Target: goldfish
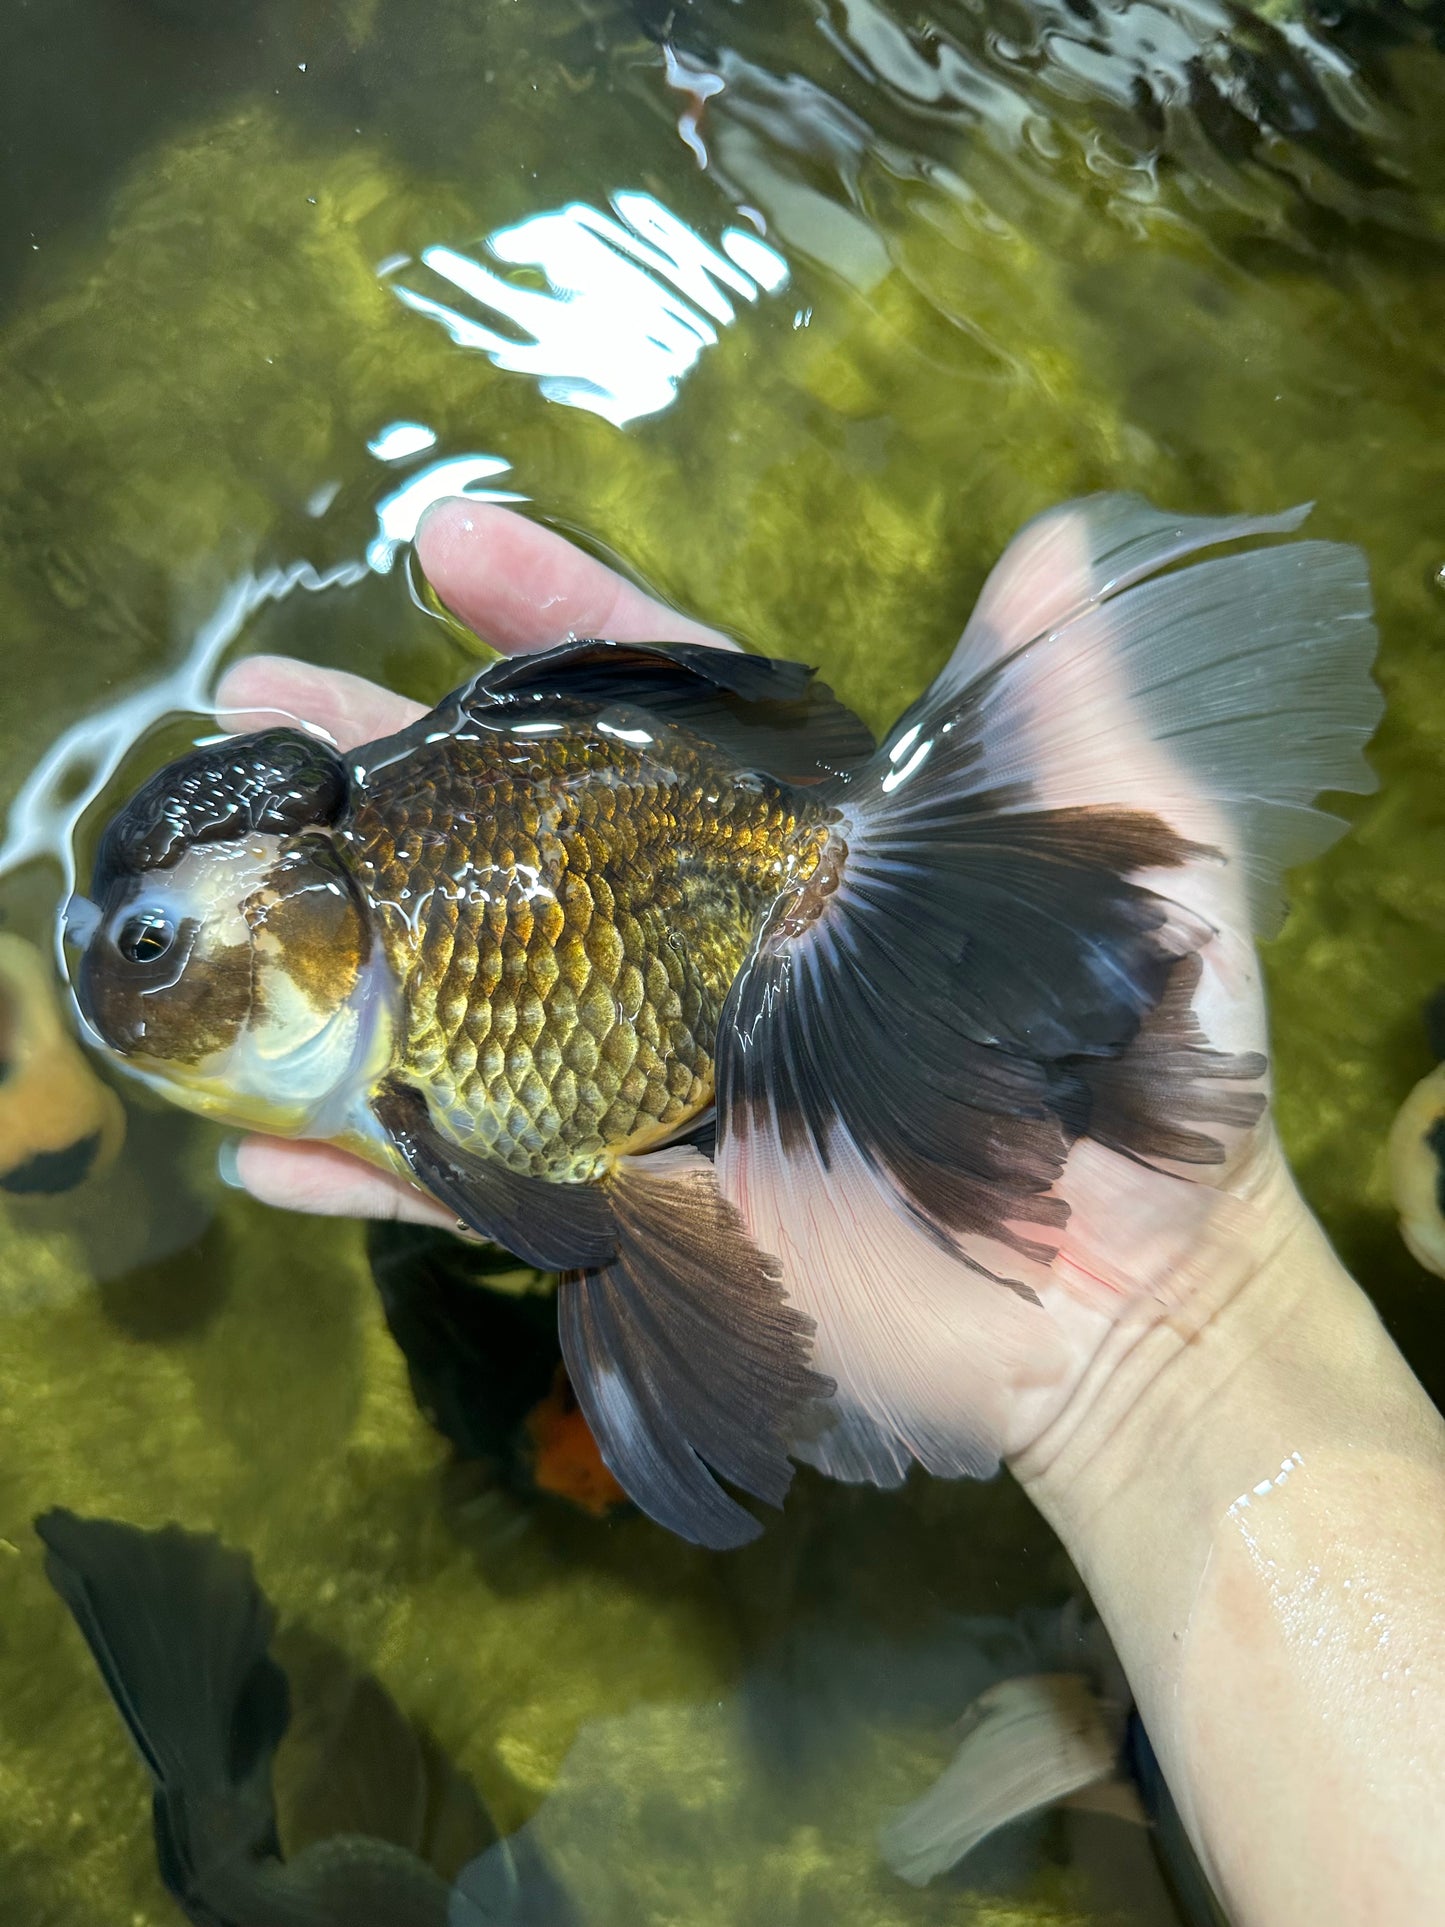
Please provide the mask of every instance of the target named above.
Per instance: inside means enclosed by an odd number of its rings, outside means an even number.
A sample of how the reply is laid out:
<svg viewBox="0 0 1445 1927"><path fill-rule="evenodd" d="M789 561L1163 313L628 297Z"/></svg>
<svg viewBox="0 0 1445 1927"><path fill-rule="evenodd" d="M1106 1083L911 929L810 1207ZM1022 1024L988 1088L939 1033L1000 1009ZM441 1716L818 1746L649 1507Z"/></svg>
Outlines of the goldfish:
<svg viewBox="0 0 1445 1927"><path fill-rule="evenodd" d="M1281 870L1327 847L1344 826L1313 806L1320 791L1373 788L1364 747L1380 715L1368 571L1358 549L1295 536L1307 510L1262 517L1169 517L1135 496L1102 494L1044 512L1008 545L944 669L878 741L806 664L706 647L581 640L491 664L415 724L344 754L303 729L270 729L203 744L144 783L100 837L89 895L68 906L78 1005L93 1035L130 1070L186 1107L244 1128L333 1142L418 1185L476 1233L560 1277L556 1303L566 1375L610 1473L643 1512L695 1543L735 1547L762 1527L727 1487L780 1506L800 1460L841 1479L897 1486L916 1463L940 1477L989 1476L1016 1442L1013 1411L1066 1377L1071 1317L1178 1287L1217 1198L1265 1126L1269 1072L1253 940L1278 926Z"/></svg>
<svg viewBox="0 0 1445 1927"><path fill-rule="evenodd" d="M372 1226L368 1242L372 1273L390 1332L404 1355L415 1400L427 1420L452 1443L460 1462L473 1464L522 1498L546 1494L598 1519L625 1505L625 1495L607 1471L561 1366L556 1314L541 1274L518 1271L510 1257L492 1248L477 1249L438 1230L382 1220Z"/></svg>
<svg viewBox="0 0 1445 1927"><path fill-rule="evenodd" d="M473 1788L425 1729L409 1719L378 1680L325 1641L294 1624L278 1633L276 1609L258 1584L249 1555L215 1538L172 1523L155 1530L55 1508L35 1519L46 1576L78 1628L152 1783L152 1821L159 1876L187 1919L202 1927L481 1927L498 1920L566 1927L576 1916L549 1869L529 1843L503 1841ZM458 1893L455 1881L484 1855L501 1912L482 1912ZM273 1763L284 1740L292 1760L286 1813L279 1814Z"/></svg>
<svg viewBox="0 0 1445 1927"><path fill-rule="evenodd" d="M0 1190L19 1196L46 1196L70 1190L114 1162L124 1139L124 1113L115 1092L102 1082L72 1035L50 966L34 946L12 933L0 931Z"/></svg>

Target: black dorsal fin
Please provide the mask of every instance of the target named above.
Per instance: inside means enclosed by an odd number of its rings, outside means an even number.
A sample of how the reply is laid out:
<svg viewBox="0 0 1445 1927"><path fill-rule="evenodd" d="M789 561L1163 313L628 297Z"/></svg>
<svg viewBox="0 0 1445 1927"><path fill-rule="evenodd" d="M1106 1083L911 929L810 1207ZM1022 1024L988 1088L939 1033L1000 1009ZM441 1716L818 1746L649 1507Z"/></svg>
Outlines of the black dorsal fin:
<svg viewBox="0 0 1445 1927"><path fill-rule="evenodd" d="M743 767L788 783L807 784L854 769L873 752L872 733L806 665L702 644L645 644L586 639L496 661L420 721L386 742L387 754L469 718L494 720L509 712L538 720L551 712L569 718L614 707L638 711L685 728L713 744ZM363 764L377 759L365 749L358 753Z"/></svg>

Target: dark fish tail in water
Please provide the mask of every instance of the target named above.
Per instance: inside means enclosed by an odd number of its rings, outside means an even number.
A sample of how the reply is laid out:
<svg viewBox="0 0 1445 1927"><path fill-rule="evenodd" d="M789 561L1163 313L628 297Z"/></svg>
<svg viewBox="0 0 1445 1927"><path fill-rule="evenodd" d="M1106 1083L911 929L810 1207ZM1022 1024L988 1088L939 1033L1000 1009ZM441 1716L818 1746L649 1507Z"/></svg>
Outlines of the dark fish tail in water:
<svg viewBox="0 0 1445 1927"><path fill-rule="evenodd" d="M56 1509L36 1520L48 1576L73 1616L154 1782L153 1815L159 1869L165 1886L198 1927L446 1927L450 1886L420 1859L385 1840L347 1834L316 1842L288 1862L282 1862L272 1783L273 1758L291 1717L287 1679L269 1653L276 1615L256 1583L248 1557L173 1525L154 1532Z"/></svg>
<svg viewBox="0 0 1445 1927"><path fill-rule="evenodd" d="M759 1523L717 1481L778 1504L798 1457L840 1478L897 1484L914 1461L945 1477L994 1471L1020 1394L1064 1381L1074 1307L1182 1292L1220 1190L1261 1124L1268 1081L1251 938L1277 926L1280 871L1327 846L1342 826L1311 807L1319 790L1372 787L1362 749L1378 717L1367 575L1359 552L1319 541L1239 547L1296 529L1304 512L1257 519L1167 518L1132 496L1098 496L1046 513L1021 532L994 571L951 662L879 745L803 666L702 648L583 642L497 664L407 730L342 759L281 731L203 749L151 782L106 832L78 989L90 1022L136 1071L194 1108L291 1134L331 1139L413 1179L473 1227L535 1265L563 1272L558 1320L569 1379L608 1465L636 1504L683 1536L721 1547L755 1537Z"/></svg>
<svg viewBox="0 0 1445 1927"><path fill-rule="evenodd" d="M1229 1920L1196 1854L1142 1721L1135 1709L1129 1716L1124 1755L1125 1765L1140 1792L1144 1812L1153 1827L1158 1859L1183 1920L1193 1927L1230 1927Z"/></svg>
<svg viewBox="0 0 1445 1927"><path fill-rule="evenodd" d="M286 1681L268 1654L275 1621L244 1556L173 1526L154 1533L56 1509L35 1524L46 1549L45 1571L77 1623L154 1783L153 1808L158 1859L166 1886L196 1920L213 1920L205 1895L217 1870L223 1888L279 1853L271 1779L272 1759L290 1718Z"/></svg>

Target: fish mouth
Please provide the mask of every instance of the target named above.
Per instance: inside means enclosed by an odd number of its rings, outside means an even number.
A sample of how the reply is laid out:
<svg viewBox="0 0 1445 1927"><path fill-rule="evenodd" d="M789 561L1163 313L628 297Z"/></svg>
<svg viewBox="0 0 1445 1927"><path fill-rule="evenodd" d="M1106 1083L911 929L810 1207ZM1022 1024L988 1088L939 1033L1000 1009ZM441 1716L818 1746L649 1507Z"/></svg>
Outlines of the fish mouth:
<svg viewBox="0 0 1445 1927"><path fill-rule="evenodd" d="M102 908L87 896L76 893L67 900L62 909L61 920L65 943L84 951L89 945L100 925L103 915Z"/></svg>

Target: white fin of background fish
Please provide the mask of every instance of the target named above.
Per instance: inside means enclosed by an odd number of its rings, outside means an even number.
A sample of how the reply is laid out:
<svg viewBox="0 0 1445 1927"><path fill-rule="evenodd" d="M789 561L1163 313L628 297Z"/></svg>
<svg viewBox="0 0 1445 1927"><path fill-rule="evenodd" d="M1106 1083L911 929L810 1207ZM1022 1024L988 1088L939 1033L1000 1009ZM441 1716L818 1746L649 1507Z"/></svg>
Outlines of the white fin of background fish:
<svg viewBox="0 0 1445 1927"><path fill-rule="evenodd" d="M1085 1626L1076 1604L1000 1618L941 1616L901 1637L858 1621L837 1588L825 1611L798 1619L724 1694L696 1703L651 1703L583 1724L539 1810L507 1842L516 1857L548 1865L587 1927L650 1927L695 1918L794 1927L828 1918L825 1891L798 1871L816 1860L820 1841L864 1892L881 1890L879 1917L901 1917L875 1859L879 1821L920 1783L936 1753L937 1727L959 1708L988 1702L1000 1684L1043 1673L1075 1675L1102 1724L1121 1731L1128 1697L1111 1650L1096 1623ZM493 1849L461 1871L453 1898L450 1927L552 1927L554 1915L520 1909L512 1870ZM1006 1803L986 1782L958 1788L964 1811L943 1821L978 1834L1053 1803L1018 1748L1010 1759L994 1755L1018 1776ZM1001 1845L990 1871L1011 1884L1038 1865L1038 1845L1024 1837ZM1135 1898L1151 1919L1164 1918L1167 1906L1159 1876L1145 1863ZM1046 1718L1028 1755L1043 1773L1055 1749ZM1119 1749L1114 1745L1101 1770L1112 1774ZM1111 1788L1110 1810L1118 1810L1124 1788ZM961 1899L959 1922L975 1916Z"/></svg>
<svg viewBox="0 0 1445 1927"><path fill-rule="evenodd" d="M848 914L850 866L865 895L901 837L925 842L938 791L920 780L934 740L982 676L968 728L979 733L982 760L962 777L966 793L1011 781L1027 785L1025 810L1106 804L1152 810L1183 835L1226 852L1138 879L1180 907L1180 919L1210 931L1192 1006L1208 1045L1221 1052L1262 1051L1266 1040L1251 933L1278 925L1281 868L1320 851L1344 826L1309 806L1319 790L1374 787L1362 751L1383 706L1367 672L1375 650L1367 584L1358 552L1304 541L1156 574L1197 549L1295 528L1304 514L1222 521L1165 517L1136 498L1106 496L1064 506L1027 525L992 572L953 659L913 720L903 724L847 800L843 881L820 920L788 944L796 977L827 983L829 949ZM833 1425L797 1452L836 1478L896 1484L913 1459L939 1475L986 1474L1022 1442L1017 1426L1045 1423L1074 1326L1116 1314L1137 1294L1181 1296L1212 1261L1241 1207L1213 1192L1231 1165L1194 1168L1191 1185L1081 1138L1055 1187L1071 1213L1052 1263L1024 1262L976 1237L958 1241L974 1261L1035 1291L1038 1305L969 1269L926 1234L900 1195L838 1125L825 1160L809 1141L788 1143L776 1111L720 1133L718 1179L757 1242L780 1258L788 1297L817 1323L815 1368L837 1380ZM762 1012L747 1045L767 1060L770 1018ZM1128 1221L1131 1249L1122 1261L1110 1227ZM1216 1131L1231 1156L1245 1133ZM809 1061L800 1074L817 1087L820 1071Z"/></svg>
<svg viewBox="0 0 1445 1927"><path fill-rule="evenodd" d="M1138 1792L1127 1776L1122 1755L1132 1700L1125 1675L1101 1622L1073 1599L1062 1609L1025 1609L1016 1622L1024 1650L1038 1670L1018 1670L995 1680L972 1699L956 1726L960 1741L953 1759L924 1793L891 1815L877 1835L883 1860L902 1878L920 1887L952 1868L1000 1828L1057 1805L1148 1824Z"/></svg>
<svg viewBox="0 0 1445 1927"><path fill-rule="evenodd" d="M880 1851L894 1873L920 1887L956 1864L999 1827L1056 1804L1117 1774L1124 1733L1125 1708L1101 1701L1087 1677L1079 1674L1040 1674L1003 1680L982 1693L964 1716L965 1735L951 1763L928 1791L892 1818L880 1833Z"/></svg>

